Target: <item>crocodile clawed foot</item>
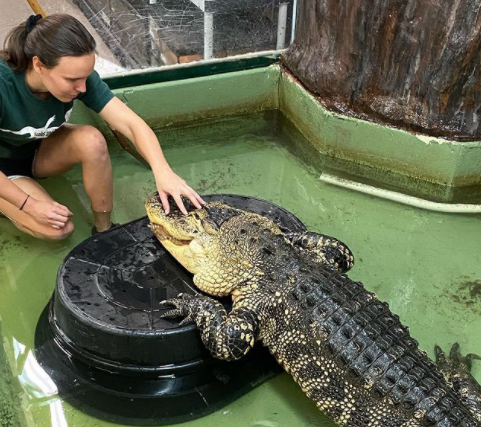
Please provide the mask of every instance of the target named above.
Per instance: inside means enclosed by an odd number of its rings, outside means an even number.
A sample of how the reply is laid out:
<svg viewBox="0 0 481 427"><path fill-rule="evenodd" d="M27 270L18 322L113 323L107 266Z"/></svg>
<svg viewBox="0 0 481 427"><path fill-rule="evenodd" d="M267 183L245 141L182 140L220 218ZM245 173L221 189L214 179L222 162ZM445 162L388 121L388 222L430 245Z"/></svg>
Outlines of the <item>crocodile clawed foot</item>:
<svg viewBox="0 0 481 427"><path fill-rule="evenodd" d="M479 355L470 353L465 356L461 355L459 343L455 343L452 347L450 353L450 358L453 364L459 366L459 369L470 371L471 369L473 360L481 360L481 358Z"/></svg>
<svg viewBox="0 0 481 427"><path fill-rule="evenodd" d="M476 354L471 353L464 356L462 354L458 343L454 343L448 357L444 352L437 344L434 348L434 352L436 359L436 364L438 368L443 374L448 381L453 381L454 378L461 376L470 376L471 368L474 360L481 360L481 357Z"/></svg>
<svg viewBox="0 0 481 427"><path fill-rule="evenodd" d="M465 356L461 355L459 343L454 343L450 351L449 357L447 357L442 349L437 344L435 347L435 357L436 363L438 367L444 374L449 376L456 372L470 372L472 365L473 360L481 360L481 357L478 355L470 353Z"/></svg>
<svg viewBox="0 0 481 427"><path fill-rule="evenodd" d="M442 371L449 369L448 362L448 361L444 352L440 346L436 345L435 346L434 350L435 354L435 361L438 368Z"/></svg>
<svg viewBox="0 0 481 427"><path fill-rule="evenodd" d="M452 347L448 357L439 346L435 346L435 355L437 367L451 385L454 392L458 394L461 399L477 421L481 422L481 388L470 372L473 360L481 360L481 356L474 354L468 354L465 356L461 355L459 343L455 343Z"/></svg>
<svg viewBox="0 0 481 427"><path fill-rule="evenodd" d="M195 297L189 294L181 293L175 298L169 299L161 302L160 305L164 306L167 305L171 305L176 307L164 313L159 316L161 318L169 318L184 317L184 319L180 322L180 326L182 326L189 323L194 322L193 313L191 309L192 301L195 300Z"/></svg>

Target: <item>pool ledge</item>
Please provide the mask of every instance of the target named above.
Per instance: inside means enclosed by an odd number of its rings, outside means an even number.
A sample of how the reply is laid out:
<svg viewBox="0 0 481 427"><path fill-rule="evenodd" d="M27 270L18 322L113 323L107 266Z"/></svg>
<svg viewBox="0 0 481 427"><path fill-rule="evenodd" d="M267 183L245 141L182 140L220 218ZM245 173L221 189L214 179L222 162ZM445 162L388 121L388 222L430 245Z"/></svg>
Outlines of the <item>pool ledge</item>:
<svg viewBox="0 0 481 427"><path fill-rule="evenodd" d="M317 149L323 153L323 171L350 180L440 203L479 203L481 199L481 141L469 142L458 142L416 134L386 126L337 114L328 110L289 75L280 73L279 108Z"/></svg>
<svg viewBox="0 0 481 427"><path fill-rule="evenodd" d="M416 134L386 126L345 116L329 111L294 79L275 65L252 69L115 89L115 93L154 127L166 127L206 119L215 119L229 115L244 114L268 110L280 110L294 125L320 154L319 170L346 179L440 203L481 203L481 141L469 142L458 142ZM72 121L89 122L97 126L108 135L108 130L98 117L89 113L82 104L76 103Z"/></svg>

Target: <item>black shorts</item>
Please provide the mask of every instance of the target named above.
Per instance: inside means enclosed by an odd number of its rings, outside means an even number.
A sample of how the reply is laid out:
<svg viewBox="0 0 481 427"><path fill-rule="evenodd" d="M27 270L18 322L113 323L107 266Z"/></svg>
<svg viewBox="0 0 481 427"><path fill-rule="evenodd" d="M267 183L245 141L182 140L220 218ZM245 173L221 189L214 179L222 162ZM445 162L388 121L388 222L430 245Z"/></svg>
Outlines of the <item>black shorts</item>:
<svg viewBox="0 0 481 427"><path fill-rule="evenodd" d="M35 157L35 153L33 155L27 158L23 159L18 159L0 158L0 171L4 173L4 174L11 179L22 176L34 178L33 169L33 165Z"/></svg>

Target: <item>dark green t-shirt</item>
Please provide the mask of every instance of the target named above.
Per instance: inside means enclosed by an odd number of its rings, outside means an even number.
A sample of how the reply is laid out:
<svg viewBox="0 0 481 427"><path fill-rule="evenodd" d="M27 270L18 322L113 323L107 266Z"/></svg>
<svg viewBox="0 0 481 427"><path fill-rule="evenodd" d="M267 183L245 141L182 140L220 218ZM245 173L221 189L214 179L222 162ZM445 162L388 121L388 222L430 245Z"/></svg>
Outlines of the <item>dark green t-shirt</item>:
<svg viewBox="0 0 481 427"><path fill-rule="evenodd" d="M46 99L38 99L28 88L25 81L25 72L14 72L0 57L0 158L26 158L34 154L37 139L44 139L69 120L74 102L63 102L52 96ZM114 96L108 86L100 78L95 70L86 80L86 92L79 95L76 99L80 100L88 107L98 113Z"/></svg>

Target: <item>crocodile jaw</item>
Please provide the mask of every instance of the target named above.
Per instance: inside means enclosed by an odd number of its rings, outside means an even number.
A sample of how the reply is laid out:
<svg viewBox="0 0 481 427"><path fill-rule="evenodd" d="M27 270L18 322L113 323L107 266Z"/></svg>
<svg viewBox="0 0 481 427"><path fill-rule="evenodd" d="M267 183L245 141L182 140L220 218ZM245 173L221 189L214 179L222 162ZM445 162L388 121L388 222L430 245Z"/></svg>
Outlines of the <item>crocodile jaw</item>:
<svg viewBox="0 0 481 427"><path fill-rule="evenodd" d="M186 240L186 239L182 240L175 238L168 234L164 228L158 224L154 223L151 223L150 228L166 250L185 268L193 274L197 274L200 270L205 259L203 247L197 239Z"/></svg>
<svg viewBox="0 0 481 427"><path fill-rule="evenodd" d="M166 215L156 192L148 198L146 204L146 209L150 222L150 227L152 231L167 251L171 253L187 270L194 274L198 272L202 264L202 260L205 259L203 248L197 236L202 235L204 230L199 220L194 215L194 211L185 216L174 206L171 213Z"/></svg>

